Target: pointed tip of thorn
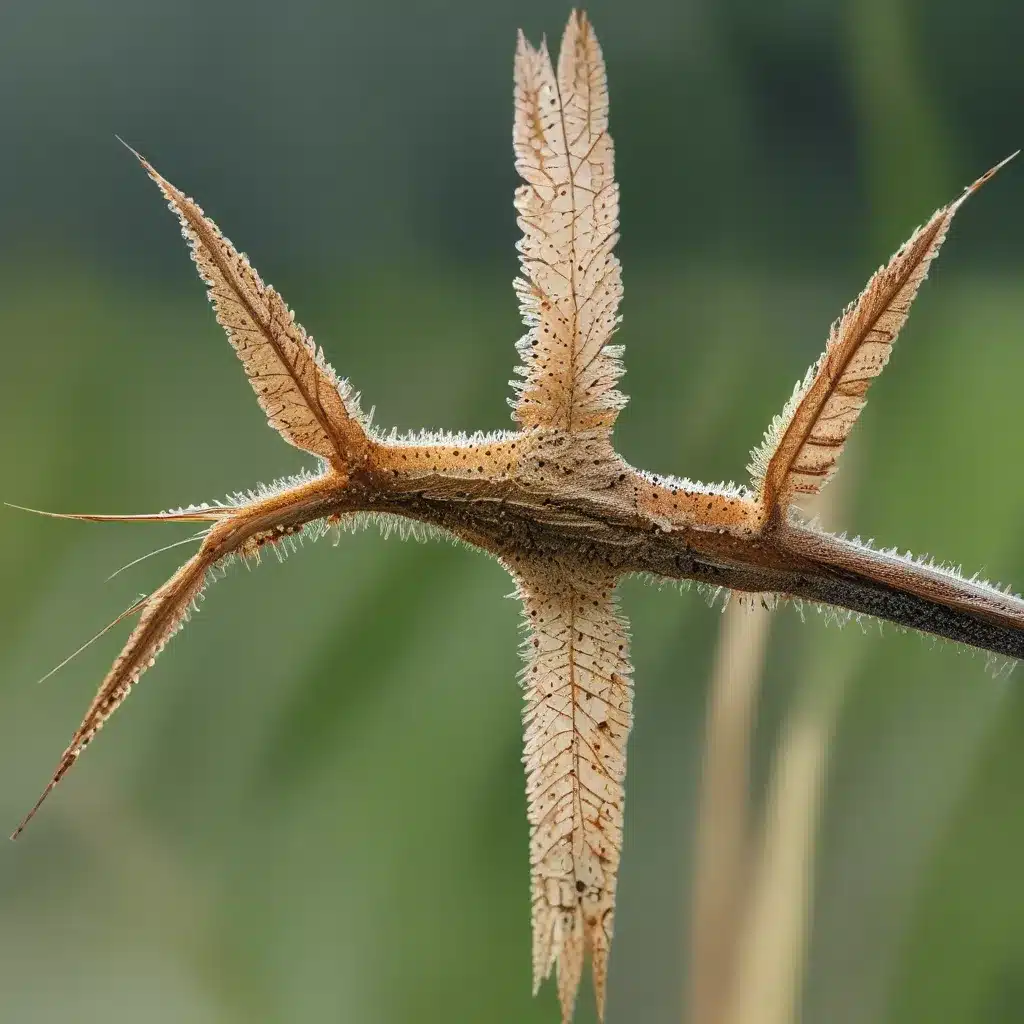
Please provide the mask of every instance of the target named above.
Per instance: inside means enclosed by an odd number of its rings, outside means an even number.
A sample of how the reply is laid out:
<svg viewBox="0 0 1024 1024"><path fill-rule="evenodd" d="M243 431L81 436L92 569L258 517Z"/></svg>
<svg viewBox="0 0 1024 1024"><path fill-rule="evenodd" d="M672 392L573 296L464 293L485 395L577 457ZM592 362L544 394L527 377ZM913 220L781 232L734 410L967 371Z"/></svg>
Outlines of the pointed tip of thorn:
<svg viewBox="0 0 1024 1024"><path fill-rule="evenodd" d="M121 136L115 133L114 138L131 153L141 163L145 165L148 163L143 156Z"/></svg>
<svg viewBox="0 0 1024 1024"><path fill-rule="evenodd" d="M120 136L115 133L115 138L135 157L143 168L151 178L159 184L162 184L164 180L155 169L151 163L137 150L129 144Z"/></svg>
<svg viewBox="0 0 1024 1024"><path fill-rule="evenodd" d="M13 841L17 839L35 816L43 804L75 762L82 746L71 746L65 753L52 777L33 806L25 816L9 838Z"/></svg>
<svg viewBox="0 0 1024 1024"><path fill-rule="evenodd" d="M13 509L52 518L79 518L73 514L61 513L38 509L10 502L4 501L3 506Z"/></svg>
<svg viewBox="0 0 1024 1024"><path fill-rule="evenodd" d="M995 176L999 171L1020 154L1021 150L1019 148L992 167L965 189L963 199L974 193Z"/></svg>
<svg viewBox="0 0 1024 1024"><path fill-rule="evenodd" d="M55 787L57 783L58 779L54 779L49 782L36 802L30 810L25 816L10 836L10 841L16 841L39 810L46 799Z"/></svg>
<svg viewBox="0 0 1024 1024"><path fill-rule="evenodd" d="M7 507L47 517L92 522L217 522L230 513L230 508L206 508L186 509L175 512L166 512L143 514L123 514L64 513L37 509L8 502L2 502Z"/></svg>

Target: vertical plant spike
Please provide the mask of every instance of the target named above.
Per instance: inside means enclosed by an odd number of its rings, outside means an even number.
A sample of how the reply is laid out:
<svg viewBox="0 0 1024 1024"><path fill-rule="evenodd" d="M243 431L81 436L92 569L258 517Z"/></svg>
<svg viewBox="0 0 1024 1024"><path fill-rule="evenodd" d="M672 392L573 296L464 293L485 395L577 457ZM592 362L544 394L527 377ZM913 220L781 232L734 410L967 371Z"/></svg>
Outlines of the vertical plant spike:
<svg viewBox="0 0 1024 1024"><path fill-rule="evenodd" d="M141 516L71 515L83 520L205 522L199 549L169 580L130 610L141 616L21 830L185 620L211 578L232 559L255 559L300 533L316 538L331 524L402 520L444 533L497 558L515 579L527 624L523 684L535 987L556 967L563 1022L570 1021L586 959L590 958L598 1011L603 1016L623 823L625 751L632 715L633 688L626 621L616 607L615 586L626 574L685 579L754 596L767 607L791 597L848 609L1013 658L1024 656L1024 599L930 564L871 549L800 522L788 507L793 495L818 489L834 469L840 449L958 207L993 171L921 228L834 327L827 350L755 456L755 491L648 474L629 466L612 448L611 429L626 400L616 387L623 370L620 347L608 343L617 326L622 286L616 256L618 210L604 61L587 16L576 12L569 19L555 68L544 45L536 50L520 36L515 59L515 157L524 184L516 191L522 276L515 285L528 332L517 345L522 362L513 403L516 433L396 436L372 429L348 383L339 379L285 304L194 202L139 158L175 212L216 312L271 424L289 443L318 457L319 468L233 502Z"/></svg>
<svg viewBox="0 0 1024 1024"><path fill-rule="evenodd" d="M613 593L617 578L599 565L564 556L519 567L517 574L527 629L523 670L525 743L531 869L535 991L557 962L559 995L565 1020L570 1020L586 952L590 953L598 1011L603 1016L607 963L612 933L617 872L621 852L626 743L632 720L632 684L626 624L616 611Z"/></svg>
<svg viewBox="0 0 1024 1024"><path fill-rule="evenodd" d="M619 263L612 251L618 236L618 190L613 171L613 145L607 129L608 99L604 61L593 30L582 13L572 14L561 44L556 77L546 45L535 50L520 33L515 63L515 112L514 141L516 168L525 183L516 191L515 203L523 236L518 245L524 277L515 281L523 317L530 330L518 345L524 363L514 417L524 427L548 427L574 434L595 429L607 434L626 399L613 387L623 372L619 349L607 345L619 319L617 312L622 290Z"/></svg>

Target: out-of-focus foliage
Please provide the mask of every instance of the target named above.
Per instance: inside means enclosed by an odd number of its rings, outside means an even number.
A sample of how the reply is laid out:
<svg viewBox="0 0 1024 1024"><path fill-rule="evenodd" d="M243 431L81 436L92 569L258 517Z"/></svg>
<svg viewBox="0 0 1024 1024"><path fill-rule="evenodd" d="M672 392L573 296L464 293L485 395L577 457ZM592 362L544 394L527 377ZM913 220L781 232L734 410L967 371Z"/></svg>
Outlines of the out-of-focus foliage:
<svg viewBox="0 0 1024 1024"><path fill-rule="evenodd" d="M502 428L515 337L511 66L515 27L556 35L568 11L548 4L147 4L17 0L0 8L0 343L2 499L68 511L147 511L217 496L298 469L303 459L269 432L194 276L172 219L112 133L121 133L202 204L277 286L386 425ZM499 567L456 547L397 543L365 532L223 580L25 837L0 858L0 981L5 1019L105 1021L549 1021L557 1019L552 991L530 1000L527 828L520 758L517 612ZM1024 11L1007 0L917 3L638 2L590 7L608 61L622 203L628 406L617 429L623 454L642 467L717 479L742 476L748 449L824 342L829 322L912 227L1020 141L1024 85L1017 48ZM994 682L978 658L886 629L838 631L784 609L773 636L758 733L760 780L784 711L823 648L855 663L830 763L804 1011L808 1022L1017 1021L1024 996L1024 710L1015 679ZM1017 409L1024 375L1024 170L1013 165L964 209L850 443L858 488L846 514L850 529L1024 586L1024 437ZM637 691L609 1021L674 1022L682 1018L693 810L704 702L718 617L697 595L626 585L623 598L634 625ZM111 570L182 532L59 523L1 510L0 809L11 827L37 793L120 641L110 635L40 688L31 682L176 565L182 553L163 554L104 583Z"/></svg>

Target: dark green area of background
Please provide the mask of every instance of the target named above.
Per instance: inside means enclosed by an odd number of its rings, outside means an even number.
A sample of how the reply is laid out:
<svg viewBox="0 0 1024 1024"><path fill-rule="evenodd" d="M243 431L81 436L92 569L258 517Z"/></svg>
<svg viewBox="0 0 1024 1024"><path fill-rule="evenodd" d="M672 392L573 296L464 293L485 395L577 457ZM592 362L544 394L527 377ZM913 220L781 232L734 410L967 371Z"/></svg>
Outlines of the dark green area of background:
<svg viewBox="0 0 1024 1024"><path fill-rule="evenodd" d="M569 9L559 4L177 2L9 0L0 7L0 499L56 510L147 511L220 496L299 469L306 460L268 431L156 192L112 136L118 132L202 204L276 286L385 426L504 429L516 337L511 78L515 28L557 39ZM458 547L386 541L368 531L223 580L23 839L0 856L0 1019L22 1022L556 1021L553 992L530 999L527 833L520 759L516 608L499 567ZM912 227L1024 139L1023 7L1009 1L633 1L590 8L608 59L622 211L628 406L616 435L624 455L639 466L706 479L743 478L747 452L824 342L829 322ZM1024 1017L1024 707L1016 679L993 681L980 658L890 630L833 629L784 609L773 637L758 744L767 765L776 726L813 664L853 674L830 765L804 1018L808 1022L1012 1022ZM1024 165L1012 165L964 209L849 449L845 527L1001 579L1024 583L1021 385L1024 380ZM637 696L608 1021L658 1024L682 1020L693 812L705 694L719 616L698 595L623 586L634 632ZM14 825L45 779L122 638L110 635L39 689L31 682L180 562L181 552L163 554L104 583L111 570L182 532L61 523L0 509L0 822Z"/></svg>

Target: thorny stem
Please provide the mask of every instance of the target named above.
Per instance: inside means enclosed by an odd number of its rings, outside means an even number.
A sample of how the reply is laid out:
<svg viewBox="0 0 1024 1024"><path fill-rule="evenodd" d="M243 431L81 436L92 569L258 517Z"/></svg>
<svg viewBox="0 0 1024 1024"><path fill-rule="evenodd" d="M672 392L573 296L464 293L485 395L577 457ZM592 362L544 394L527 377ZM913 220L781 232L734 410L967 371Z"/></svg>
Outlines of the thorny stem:
<svg viewBox="0 0 1024 1024"><path fill-rule="evenodd" d="M675 579L693 579L712 586L750 593L778 594L843 607L1010 657L1024 657L1024 600L942 570L900 559L803 525L712 528L644 509L640 494L659 490L675 494L622 463L621 484L614 493L564 494L542 485L507 480L467 479L441 473L427 473L414 481L394 477L383 469L399 447L379 443L349 476L334 472L242 506L146 517L70 516L98 520L215 519L196 555L146 600L140 621L104 682L41 797L13 834L15 839L182 622L215 565L232 555L251 556L312 521L367 511L404 516L441 529L498 557L511 568L519 558L549 558L567 550L618 575L642 573ZM760 517L756 500L736 496L719 501L742 508L745 523L756 523Z"/></svg>
<svg viewBox="0 0 1024 1024"><path fill-rule="evenodd" d="M615 584L631 573L697 581L715 588L810 600L864 613L1012 657L1024 656L1024 601L948 571L881 553L789 520L792 498L818 493L837 468L838 460L957 211L1002 163L934 213L872 278L830 331L826 347L752 456L752 490L666 480L634 470L615 453L610 433L627 397L616 388L624 369L621 346L610 343L619 322L618 201L603 55L586 15L571 14L556 67L545 43L534 49L520 33L516 54L514 147L521 186L516 193L521 274L515 285L527 333L520 341L513 417L522 430L514 435L385 439L373 432L349 383L339 378L285 302L194 201L138 157L176 215L217 316L268 420L286 442L321 459L326 475L237 507L126 519L212 521L197 554L144 602L138 622L27 822L183 622L214 567L231 556L255 555L311 522L363 511L400 516L433 526L498 558L520 584L530 636L523 675L533 891L534 973L538 982L557 968L563 1022L570 1021L585 958L591 961L598 1014L602 1017L622 833L626 743L633 713L628 629L615 604Z"/></svg>

